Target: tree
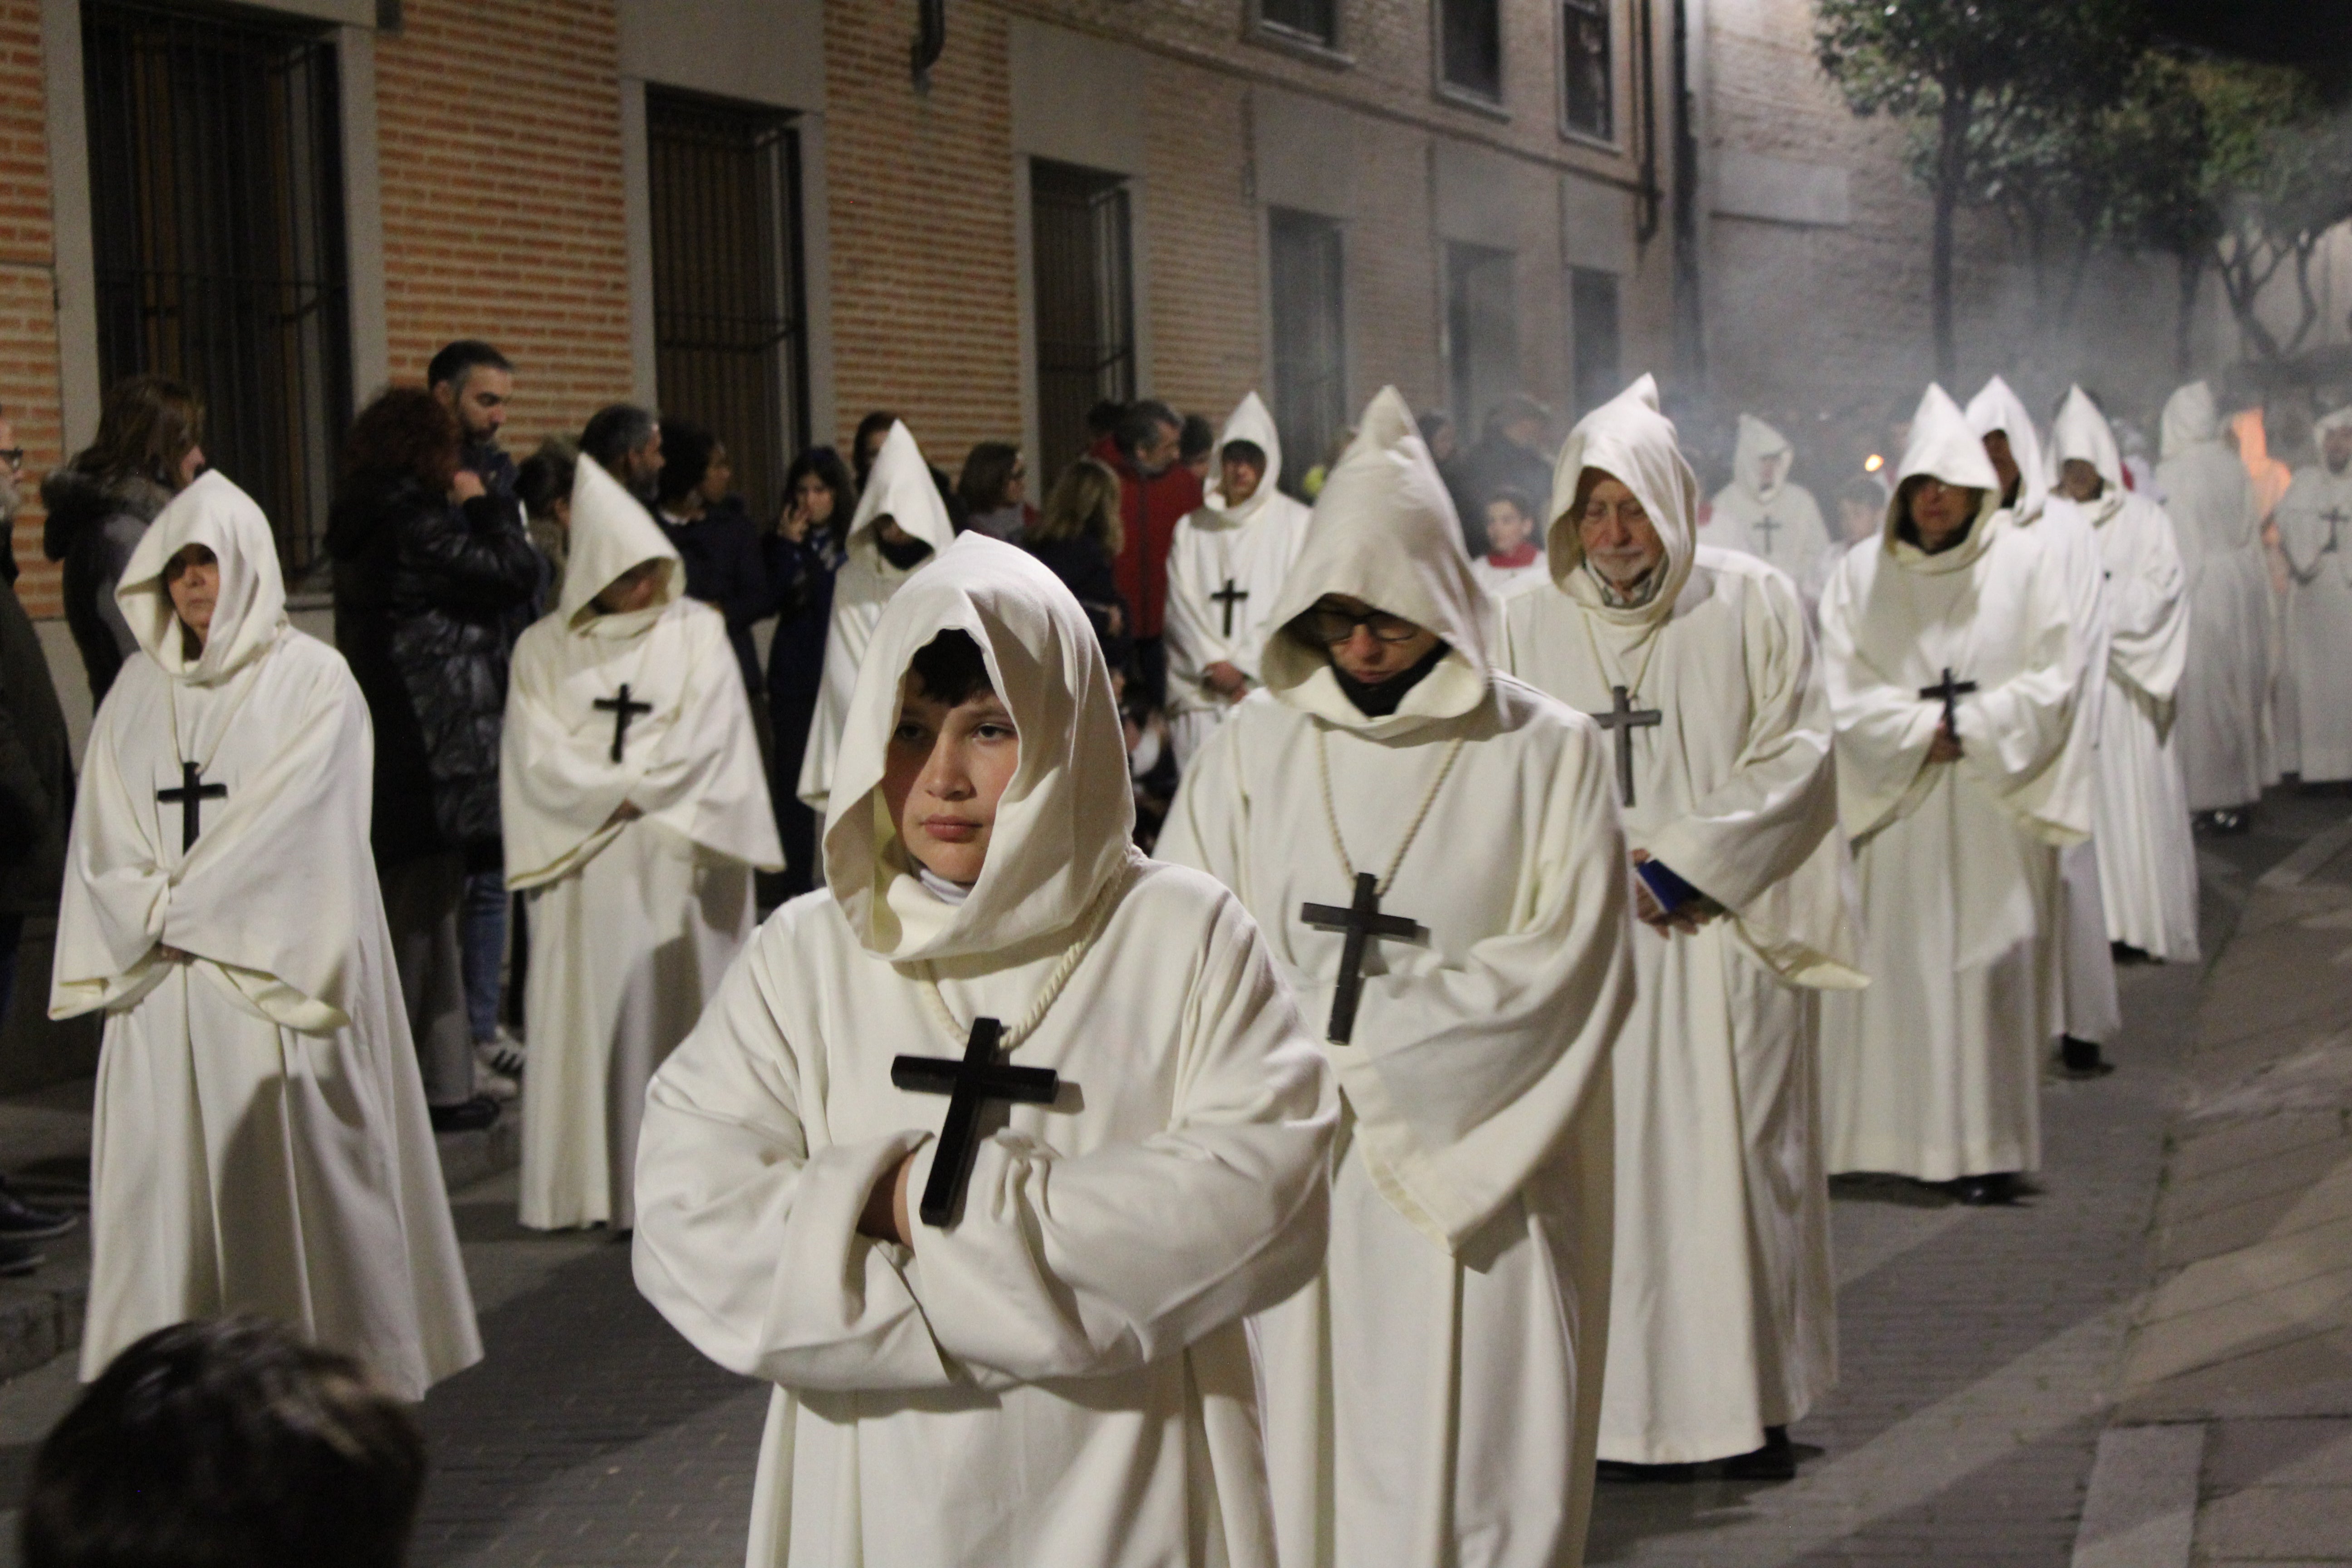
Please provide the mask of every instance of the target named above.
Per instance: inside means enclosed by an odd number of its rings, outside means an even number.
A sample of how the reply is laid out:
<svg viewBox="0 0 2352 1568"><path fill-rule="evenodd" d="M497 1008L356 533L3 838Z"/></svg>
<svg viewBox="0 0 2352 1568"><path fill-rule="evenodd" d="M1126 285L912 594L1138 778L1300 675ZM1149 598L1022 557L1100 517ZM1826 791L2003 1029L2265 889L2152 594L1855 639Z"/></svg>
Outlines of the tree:
<svg viewBox="0 0 2352 1568"><path fill-rule="evenodd" d="M1992 173L1982 164L1989 151L2012 146L2011 134L2040 136L2070 115L2095 112L2120 100L2141 52L2146 23L2136 0L1817 0L1817 58L1858 115L1885 113L1911 121L1922 139L1917 160L1934 197L1930 282L1937 374L1949 380L1958 371L1952 302L1955 231L1958 209Z"/></svg>
<svg viewBox="0 0 2352 1568"><path fill-rule="evenodd" d="M2214 216L2210 253L2247 350L2267 361L2285 360L2301 350L2319 320L2321 308L2311 274L2312 263L2327 231L2352 217L2352 127L2332 108L2326 84L2294 68L2208 64L2194 70L2195 87L2210 132L2201 192ZM2298 313L2294 329L2284 340L2263 321L2259 306L2265 291L2283 268L2291 267Z"/></svg>

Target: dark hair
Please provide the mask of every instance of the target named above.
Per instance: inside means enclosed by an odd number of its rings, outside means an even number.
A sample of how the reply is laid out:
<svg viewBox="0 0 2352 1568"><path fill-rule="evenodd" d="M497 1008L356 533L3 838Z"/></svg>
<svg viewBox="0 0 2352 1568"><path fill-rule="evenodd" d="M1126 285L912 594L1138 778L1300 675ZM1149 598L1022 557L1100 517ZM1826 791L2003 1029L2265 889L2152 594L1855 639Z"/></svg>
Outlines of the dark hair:
<svg viewBox="0 0 2352 1568"><path fill-rule="evenodd" d="M1888 496L1877 482L1868 478L1858 478L1847 480L1836 493L1836 500L1867 506L1883 512L1888 502Z"/></svg>
<svg viewBox="0 0 2352 1568"><path fill-rule="evenodd" d="M530 517L551 517L556 501L569 498L574 486L579 452L576 444L567 437L548 437L519 468L516 479L516 493Z"/></svg>
<svg viewBox="0 0 2352 1568"><path fill-rule="evenodd" d="M488 368L511 373L512 365L499 350L486 341L467 339L451 342L433 356L426 370L426 384L429 389L448 382L458 392L476 369Z"/></svg>
<svg viewBox="0 0 2352 1568"><path fill-rule="evenodd" d="M1022 460L1018 447L1003 442L986 441L976 444L967 456L957 486L958 496L969 510L975 512L994 510L1004 503L1004 493Z"/></svg>
<svg viewBox="0 0 2352 1568"><path fill-rule="evenodd" d="M1524 393L1513 393L1503 397L1488 411L1485 428L1488 434L1499 434L1511 425L1526 420L1549 422L1551 412L1538 400Z"/></svg>
<svg viewBox="0 0 2352 1568"><path fill-rule="evenodd" d="M1208 456L1215 445L1215 429L1204 416L1195 414L1184 416L1181 426L1179 448L1180 460L1188 462Z"/></svg>
<svg viewBox="0 0 2352 1568"><path fill-rule="evenodd" d="M1100 399L1090 407L1086 416L1086 425L1090 440L1099 440L1105 437L1115 437L1127 410L1127 405L1115 399Z"/></svg>
<svg viewBox="0 0 2352 1568"><path fill-rule="evenodd" d="M673 418L662 422L664 465L657 479L656 498L659 503L674 502L701 486L720 443L709 428L690 421Z"/></svg>
<svg viewBox="0 0 2352 1568"><path fill-rule="evenodd" d="M22 1561L30 1568L399 1568L405 1556L427 1467L423 1436L409 1411L344 1355L303 1344L281 1324L250 1316L179 1324L152 1332L128 1347L81 1395L37 1451L21 1526Z"/></svg>
<svg viewBox="0 0 2352 1568"><path fill-rule="evenodd" d="M1422 413L1416 417L1416 426L1425 444L1433 444L1437 433L1442 429L1452 427L1454 421L1443 410L1432 409Z"/></svg>
<svg viewBox="0 0 2352 1568"><path fill-rule="evenodd" d="M382 393L358 415L345 438L341 457L342 476L406 474L436 494L446 489L460 461L462 434L457 416L427 389L396 386Z"/></svg>
<svg viewBox="0 0 2352 1568"><path fill-rule="evenodd" d="M580 437L580 451L609 469L616 467L631 453L644 447L656 433L659 422L654 413L633 404L614 404L600 409L591 416Z"/></svg>
<svg viewBox="0 0 2352 1568"><path fill-rule="evenodd" d="M909 667L919 692L931 700L951 708L982 692L994 692L981 647L968 633L959 630L943 631L914 655Z"/></svg>
<svg viewBox="0 0 2352 1568"><path fill-rule="evenodd" d="M159 375L139 374L117 382L106 394L96 439L71 464L76 470L107 482L139 476L174 491L180 488L178 468L187 453L202 444L205 410L200 397L184 383Z"/></svg>
<svg viewBox="0 0 2352 1568"><path fill-rule="evenodd" d="M1143 399L1130 405L1122 412L1115 439L1118 449L1132 460L1146 445L1157 440L1161 428L1181 429L1182 420L1166 403L1154 399Z"/></svg>
<svg viewBox="0 0 2352 1568"><path fill-rule="evenodd" d="M1524 518L1532 522L1538 519L1536 505L1523 490L1508 486L1493 489L1486 493L1485 504L1491 505L1497 501L1508 503Z"/></svg>
<svg viewBox="0 0 2352 1568"><path fill-rule="evenodd" d="M1239 461L1255 468L1262 475L1268 466L1267 454L1259 444L1244 438L1237 438L1224 443L1220 451L1220 461Z"/></svg>
<svg viewBox="0 0 2352 1568"><path fill-rule="evenodd" d="M859 480L862 484L868 464L866 450L869 437L877 434L886 435L899 418L894 412L877 410L866 414L858 424L853 443L851 455Z"/></svg>
<svg viewBox="0 0 2352 1568"><path fill-rule="evenodd" d="M1040 519L1026 531L1024 541L1037 545L1080 537L1095 539L1108 558L1118 556L1124 542L1120 479L1115 470L1097 458L1079 458L1058 476L1047 497Z"/></svg>
<svg viewBox="0 0 2352 1568"><path fill-rule="evenodd" d="M803 450L786 470L782 489L784 506L789 507L803 479L813 474L834 494L834 510L824 527L837 542L845 538L856 505L856 486L851 472L836 449L829 446L818 446Z"/></svg>

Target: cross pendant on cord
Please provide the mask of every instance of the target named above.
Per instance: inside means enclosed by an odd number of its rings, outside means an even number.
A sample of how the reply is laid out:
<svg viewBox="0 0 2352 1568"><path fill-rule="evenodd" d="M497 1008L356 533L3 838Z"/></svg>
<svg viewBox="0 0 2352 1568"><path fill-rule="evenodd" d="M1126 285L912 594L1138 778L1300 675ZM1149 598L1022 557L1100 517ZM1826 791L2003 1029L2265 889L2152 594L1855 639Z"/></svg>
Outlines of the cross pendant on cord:
<svg viewBox="0 0 2352 1568"><path fill-rule="evenodd" d="M1773 552L1772 535L1785 526L1767 514L1752 525L1752 531L1763 534L1763 555L1769 557Z"/></svg>
<svg viewBox="0 0 2352 1568"><path fill-rule="evenodd" d="M183 761L182 765L182 784L175 788L158 788L156 797L159 802L180 805L183 817L183 855L192 850L201 832L200 816L202 800L225 798L228 793L226 786L219 784L203 784L198 782L201 771L198 763Z"/></svg>
<svg viewBox="0 0 2352 1568"><path fill-rule="evenodd" d="M2339 551L2339 531L2342 523L2349 519L2339 506L2321 514L2321 519L2329 524L2329 538L2321 553L2334 553Z"/></svg>
<svg viewBox="0 0 2352 1568"><path fill-rule="evenodd" d="M1305 902L1300 909L1301 921L1315 929L1345 932L1327 1038L1345 1045L1350 1040L1360 997L1363 964L1370 939L1419 942L1426 939L1426 930L1408 918L1381 912L1378 880L1370 872L1357 873L1352 903L1344 907Z"/></svg>
<svg viewBox="0 0 2352 1568"><path fill-rule="evenodd" d="M1613 708L1610 713L1591 715L1595 722L1614 734L1616 768L1622 806L1630 807L1636 804L1631 745L1634 727L1658 727L1663 721L1663 710L1633 708L1627 687L1619 685L1612 687Z"/></svg>
<svg viewBox="0 0 2352 1568"><path fill-rule="evenodd" d="M652 704L632 700L630 683L624 682L619 686L616 699L595 699L591 705L594 710L611 711L614 714L614 731L609 755L612 762L618 763L623 760L626 732L635 715L653 711Z"/></svg>
<svg viewBox="0 0 2352 1568"><path fill-rule="evenodd" d="M1923 700L1940 700L1944 710L1943 725L1957 744L1958 738L1957 725L1957 702L1960 696L1976 692L1979 689L1976 682L1957 680L1952 670L1947 666L1938 683L1919 689L1917 695Z"/></svg>
<svg viewBox="0 0 2352 1568"><path fill-rule="evenodd" d="M1234 609L1237 603L1251 596L1247 591L1238 589L1234 581L1228 576L1222 590L1208 595L1211 599L1220 602L1223 607L1223 637L1228 640L1233 637Z"/></svg>
<svg viewBox="0 0 2352 1568"><path fill-rule="evenodd" d="M1011 1066L995 1060L1003 1026L997 1018L982 1016L972 1021L963 1058L954 1059L900 1055L894 1059L890 1075L895 1087L909 1091L949 1095L950 1100L940 1135L940 1146L919 1205L923 1223L942 1229L956 1216L976 1158L982 1113L987 1102L1051 1103L1059 1093L1060 1080L1054 1069Z"/></svg>

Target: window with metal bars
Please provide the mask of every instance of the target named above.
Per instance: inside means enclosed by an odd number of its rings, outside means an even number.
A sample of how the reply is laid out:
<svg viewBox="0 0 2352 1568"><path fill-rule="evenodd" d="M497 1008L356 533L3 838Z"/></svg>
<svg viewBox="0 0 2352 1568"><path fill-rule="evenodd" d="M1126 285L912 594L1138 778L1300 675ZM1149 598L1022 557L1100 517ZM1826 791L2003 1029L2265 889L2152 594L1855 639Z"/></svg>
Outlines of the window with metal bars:
<svg viewBox="0 0 2352 1568"><path fill-rule="evenodd" d="M1458 427L1465 431L1480 429L1486 416L1505 396L1520 389L1513 252L1471 244L1448 241L1445 247L1447 311L1444 344L1449 384Z"/></svg>
<svg viewBox="0 0 2352 1568"><path fill-rule="evenodd" d="M798 138L786 113L648 89L646 109L657 393L664 412L703 424L726 444L740 490L756 517L767 519L781 506L782 479L793 455L809 440Z"/></svg>
<svg viewBox="0 0 2352 1568"><path fill-rule="evenodd" d="M1321 460L1348 417L1344 352L1343 252L1341 225L1325 216L1274 208L1268 214L1275 416L1285 456L1283 480L1294 492L1311 467Z"/></svg>
<svg viewBox="0 0 2352 1568"><path fill-rule="evenodd" d="M1132 282L1129 195L1122 176L1034 159L1031 164L1032 262L1040 439L1045 470L1054 474L1087 447L1087 414L1099 400L1132 401L1137 380Z"/></svg>
<svg viewBox="0 0 2352 1568"><path fill-rule="evenodd" d="M1292 36L1328 47L1337 46L1337 0L1258 0L1258 18L1261 26L1280 34Z"/></svg>
<svg viewBox="0 0 2352 1568"><path fill-rule="evenodd" d="M1610 0L1561 0L1562 111L1565 128L1578 133L1607 141L1614 136Z"/></svg>
<svg viewBox="0 0 2352 1568"><path fill-rule="evenodd" d="M323 564L322 541L340 440L351 416L350 331L335 48L321 30L248 18L90 0L82 17L100 367L106 384L145 372L185 381L207 405L205 450L211 463L252 495L271 520L289 586Z"/></svg>
<svg viewBox="0 0 2352 1568"><path fill-rule="evenodd" d="M1446 88L1498 102L1502 97L1502 18L1499 0L1439 0L1437 11L1441 78Z"/></svg>
<svg viewBox="0 0 2352 1568"><path fill-rule="evenodd" d="M1622 384L1618 276L1603 270L1579 268L1570 269L1571 356L1576 413L1579 417L1616 395Z"/></svg>

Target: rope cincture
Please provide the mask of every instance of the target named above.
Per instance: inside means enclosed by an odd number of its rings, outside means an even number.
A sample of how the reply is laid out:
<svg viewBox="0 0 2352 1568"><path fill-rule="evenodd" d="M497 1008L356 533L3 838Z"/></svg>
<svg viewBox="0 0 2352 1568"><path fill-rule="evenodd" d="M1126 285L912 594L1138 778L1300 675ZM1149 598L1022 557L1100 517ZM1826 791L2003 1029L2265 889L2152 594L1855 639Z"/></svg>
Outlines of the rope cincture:
<svg viewBox="0 0 2352 1568"><path fill-rule="evenodd" d="M1376 883L1376 894L1385 898L1462 750L1466 737L1458 736L1451 742L1384 876ZM1338 821L1331 786L1325 727L1316 726L1316 745L1322 804L1333 844L1348 879L1352 883L1358 873L1345 845Z"/></svg>

